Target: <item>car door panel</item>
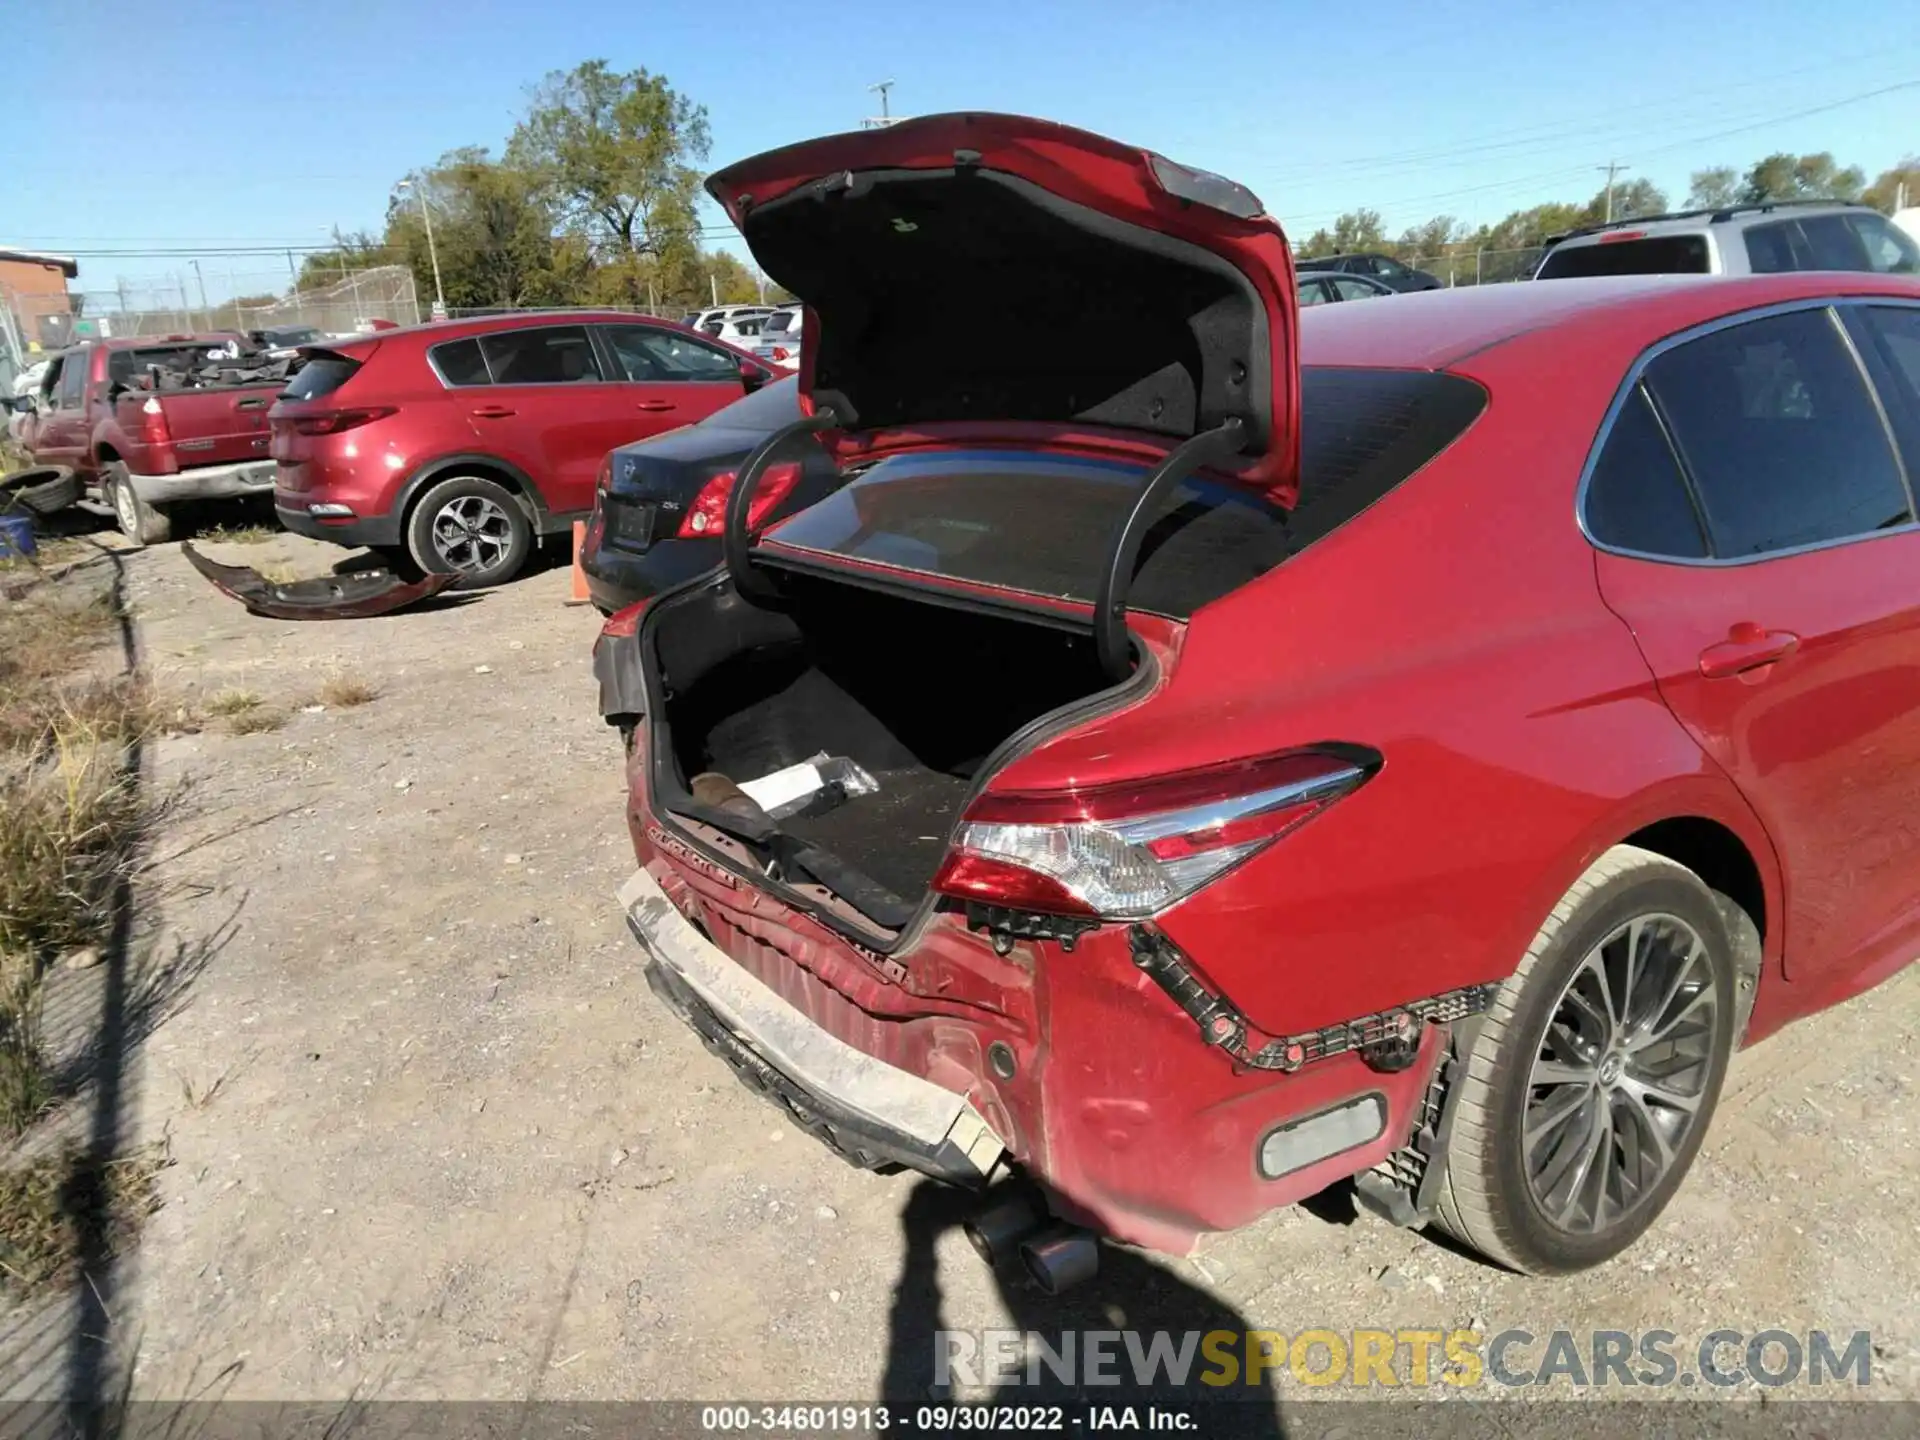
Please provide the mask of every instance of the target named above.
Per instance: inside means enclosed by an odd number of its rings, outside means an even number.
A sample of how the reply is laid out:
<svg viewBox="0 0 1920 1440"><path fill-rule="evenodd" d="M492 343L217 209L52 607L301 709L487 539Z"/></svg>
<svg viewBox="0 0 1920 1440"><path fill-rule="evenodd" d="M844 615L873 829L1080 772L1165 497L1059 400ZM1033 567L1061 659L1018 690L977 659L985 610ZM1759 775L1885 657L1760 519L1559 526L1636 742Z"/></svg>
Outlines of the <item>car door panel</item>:
<svg viewBox="0 0 1920 1440"><path fill-rule="evenodd" d="M1702 531L1664 548L1681 557L1707 535L1713 558L1658 559L1603 550L1595 562L1602 596L1632 630L1669 708L1747 797L1772 837L1785 878L1786 972L1797 980L1865 966L1920 935L1920 583L1920 539L1901 468L1863 376L1827 311L1814 308L1728 328L1669 351L1647 366L1648 392L1628 397L1662 422L1677 483L1688 486ZM1609 457L1604 449L1589 486L1589 524ZM1623 407L1615 432L1642 420Z"/></svg>
<svg viewBox="0 0 1920 1440"><path fill-rule="evenodd" d="M636 437L629 387L606 379L588 328L582 325L509 329L481 337L481 344L493 383L450 391L464 411L480 448L516 465L539 485L544 506L554 516L589 511L597 468L609 449Z"/></svg>

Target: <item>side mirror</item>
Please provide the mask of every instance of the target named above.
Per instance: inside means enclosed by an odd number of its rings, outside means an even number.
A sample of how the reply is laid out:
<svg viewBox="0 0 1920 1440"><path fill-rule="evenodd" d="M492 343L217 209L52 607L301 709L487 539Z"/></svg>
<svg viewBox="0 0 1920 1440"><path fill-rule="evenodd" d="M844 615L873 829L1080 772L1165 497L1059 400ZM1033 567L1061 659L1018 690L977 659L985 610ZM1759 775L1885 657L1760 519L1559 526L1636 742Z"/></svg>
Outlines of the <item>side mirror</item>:
<svg viewBox="0 0 1920 1440"><path fill-rule="evenodd" d="M742 360L739 366L740 377L745 393L752 394L764 385L769 377L768 373L752 361Z"/></svg>

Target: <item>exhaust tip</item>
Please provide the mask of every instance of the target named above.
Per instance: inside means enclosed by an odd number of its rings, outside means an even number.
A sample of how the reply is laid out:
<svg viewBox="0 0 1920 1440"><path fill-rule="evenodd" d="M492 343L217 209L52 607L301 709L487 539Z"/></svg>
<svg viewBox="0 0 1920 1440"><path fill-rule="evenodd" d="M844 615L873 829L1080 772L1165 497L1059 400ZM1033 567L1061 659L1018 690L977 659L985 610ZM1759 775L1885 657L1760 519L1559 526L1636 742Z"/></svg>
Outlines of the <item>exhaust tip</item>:
<svg viewBox="0 0 1920 1440"><path fill-rule="evenodd" d="M963 1224L963 1231L976 1253L991 1267L1009 1259L1019 1250L1021 1242L1039 1230L1048 1218L1035 1196L1022 1192L1016 1192L986 1207Z"/></svg>
<svg viewBox="0 0 1920 1440"><path fill-rule="evenodd" d="M1029 1238L1020 1245L1020 1254L1030 1277L1046 1295L1055 1296L1093 1277L1099 1268L1099 1247L1096 1238L1088 1232L1072 1226L1057 1225Z"/></svg>

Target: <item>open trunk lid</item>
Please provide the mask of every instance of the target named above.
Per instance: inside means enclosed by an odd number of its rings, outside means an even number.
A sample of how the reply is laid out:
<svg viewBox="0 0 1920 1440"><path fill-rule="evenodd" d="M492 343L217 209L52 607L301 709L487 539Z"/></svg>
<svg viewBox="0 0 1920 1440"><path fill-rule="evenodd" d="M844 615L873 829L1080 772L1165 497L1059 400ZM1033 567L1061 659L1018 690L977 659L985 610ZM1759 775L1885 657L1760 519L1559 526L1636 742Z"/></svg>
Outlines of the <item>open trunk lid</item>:
<svg viewBox="0 0 1920 1440"><path fill-rule="evenodd" d="M1290 253L1281 229L1246 188L1138 148L1047 121L991 114L945 114L805 142L741 161L708 181L765 271L811 309L801 367L802 404L812 413L831 408L839 425L821 437L842 464L929 445L1013 443L1151 459L1226 426L1231 442L1208 453L1209 467L1290 504L1298 472L1297 300Z"/></svg>

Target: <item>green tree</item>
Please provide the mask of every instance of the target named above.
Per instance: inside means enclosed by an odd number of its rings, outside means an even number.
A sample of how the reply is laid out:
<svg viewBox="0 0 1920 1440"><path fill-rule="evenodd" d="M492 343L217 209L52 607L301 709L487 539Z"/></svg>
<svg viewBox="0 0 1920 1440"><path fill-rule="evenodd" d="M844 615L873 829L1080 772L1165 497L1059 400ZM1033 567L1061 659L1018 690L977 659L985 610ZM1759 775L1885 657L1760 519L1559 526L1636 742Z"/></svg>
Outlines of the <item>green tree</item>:
<svg viewBox="0 0 1920 1440"><path fill-rule="evenodd" d="M1920 154L1907 156L1896 166L1882 173L1863 193L1861 198L1884 213L1891 214L1899 207L1902 188L1904 184L1905 204L1910 207L1920 206Z"/></svg>
<svg viewBox="0 0 1920 1440"><path fill-rule="evenodd" d="M1820 199L1854 200L1858 198L1865 185L1865 175L1857 166L1840 169L1829 151L1801 155L1779 152L1767 156L1754 164L1746 173L1739 198L1745 203L1754 204L1775 200Z"/></svg>
<svg viewBox="0 0 1920 1440"><path fill-rule="evenodd" d="M333 231L331 248L305 256L295 282L297 291L325 288L339 283L352 272L396 262L383 241L364 231L344 233L337 228Z"/></svg>
<svg viewBox="0 0 1920 1440"><path fill-rule="evenodd" d="M640 268L630 263L642 257L673 261L697 250L701 175L696 166L709 154L710 138L706 109L674 91L666 78L641 69L619 74L603 60L591 60L565 72L551 72L533 94L530 109L511 134L505 155L509 164L524 169L551 204L559 223L587 237L601 261L622 264L630 282L639 280Z"/></svg>
<svg viewBox="0 0 1920 1440"><path fill-rule="evenodd" d="M1362 208L1339 215L1330 231L1324 227L1315 231L1301 248L1302 258L1313 258L1329 255L1381 249L1387 244L1382 216L1375 210Z"/></svg>
<svg viewBox="0 0 1920 1440"><path fill-rule="evenodd" d="M1721 209L1739 202L1741 190L1741 178L1739 172L1732 166L1708 167L1692 173L1687 201L1688 209Z"/></svg>
<svg viewBox="0 0 1920 1440"><path fill-rule="evenodd" d="M556 245L554 218L540 197L536 181L522 169L494 161L484 147L466 147L447 153L434 165L409 176L407 193L396 188L389 201L386 237L388 250L412 268L420 296L433 295L433 256L437 253L445 296L449 307L500 307L570 303L581 273L577 258L563 260ZM428 246L421 205L431 208L434 246Z"/></svg>
<svg viewBox="0 0 1920 1440"><path fill-rule="evenodd" d="M1635 178L1624 181L1617 181L1612 188L1611 218L1620 220L1660 214L1667 210L1667 195L1646 178ZM1604 186L1583 209L1581 219L1586 224L1603 223L1608 217L1608 195Z"/></svg>

